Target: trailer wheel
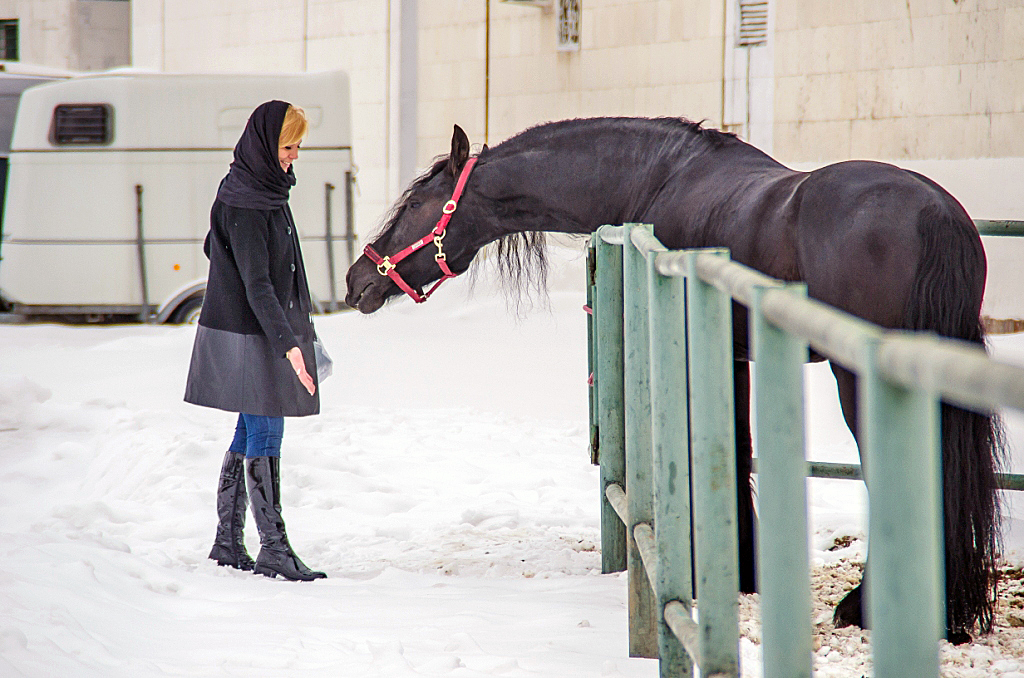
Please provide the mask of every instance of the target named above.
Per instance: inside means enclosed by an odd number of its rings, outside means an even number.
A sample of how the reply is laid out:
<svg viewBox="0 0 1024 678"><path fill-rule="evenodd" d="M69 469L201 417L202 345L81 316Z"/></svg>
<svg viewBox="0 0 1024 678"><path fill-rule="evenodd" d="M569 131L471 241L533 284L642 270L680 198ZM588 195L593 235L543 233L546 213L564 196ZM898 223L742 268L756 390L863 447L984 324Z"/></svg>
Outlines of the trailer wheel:
<svg viewBox="0 0 1024 678"><path fill-rule="evenodd" d="M170 322L173 324L195 324L198 322L202 308L204 297L193 297L185 301L177 308L172 317Z"/></svg>

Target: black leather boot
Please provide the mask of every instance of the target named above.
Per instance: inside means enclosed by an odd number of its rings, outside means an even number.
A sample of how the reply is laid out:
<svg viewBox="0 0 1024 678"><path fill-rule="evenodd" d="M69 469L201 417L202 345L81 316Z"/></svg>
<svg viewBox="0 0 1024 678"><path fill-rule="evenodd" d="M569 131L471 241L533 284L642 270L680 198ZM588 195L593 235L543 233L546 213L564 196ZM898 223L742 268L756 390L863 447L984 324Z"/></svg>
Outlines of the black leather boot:
<svg viewBox="0 0 1024 678"><path fill-rule="evenodd" d="M214 545L208 557L222 566L228 566L247 571L253 570L254 562L246 551L243 535L247 504L247 498L244 471L244 455L235 453L229 450L225 455L221 471L217 496L217 508L219 520Z"/></svg>
<svg viewBox="0 0 1024 678"><path fill-rule="evenodd" d="M326 577L325 573L311 570L295 555L288 541L281 512L280 498L279 457L257 457L246 461L248 486L256 525L260 535L261 549L255 563L254 572L270 577L280 576L293 581L308 581Z"/></svg>

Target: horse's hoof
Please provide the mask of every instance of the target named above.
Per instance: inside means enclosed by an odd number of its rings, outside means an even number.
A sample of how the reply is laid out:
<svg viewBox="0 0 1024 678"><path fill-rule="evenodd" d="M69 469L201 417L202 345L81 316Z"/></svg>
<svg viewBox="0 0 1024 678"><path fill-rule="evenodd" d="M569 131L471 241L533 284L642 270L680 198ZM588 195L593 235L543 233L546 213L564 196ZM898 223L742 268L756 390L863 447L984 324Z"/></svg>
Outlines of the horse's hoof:
<svg viewBox="0 0 1024 678"><path fill-rule="evenodd" d="M960 645L972 642L972 636L968 633L966 631L960 630L955 631L947 629L946 638L951 644Z"/></svg>
<svg viewBox="0 0 1024 678"><path fill-rule="evenodd" d="M862 628L867 628L863 621L862 604L862 586L858 585L845 596L835 608L833 618L833 624L835 628L841 628L851 626L856 626Z"/></svg>

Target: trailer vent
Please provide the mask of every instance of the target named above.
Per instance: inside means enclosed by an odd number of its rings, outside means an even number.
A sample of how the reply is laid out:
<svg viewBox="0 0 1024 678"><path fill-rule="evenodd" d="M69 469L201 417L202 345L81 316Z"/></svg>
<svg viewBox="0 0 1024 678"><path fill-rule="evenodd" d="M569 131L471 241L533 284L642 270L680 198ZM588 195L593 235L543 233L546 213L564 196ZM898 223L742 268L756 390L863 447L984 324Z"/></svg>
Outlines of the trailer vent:
<svg viewBox="0 0 1024 678"><path fill-rule="evenodd" d="M737 43L737 47L750 47L767 45L768 17L768 1L740 0L740 12L739 33Z"/></svg>
<svg viewBox="0 0 1024 678"><path fill-rule="evenodd" d="M60 104L55 107L52 126L51 141L58 145L84 145L107 144L112 140L112 108L106 104Z"/></svg>

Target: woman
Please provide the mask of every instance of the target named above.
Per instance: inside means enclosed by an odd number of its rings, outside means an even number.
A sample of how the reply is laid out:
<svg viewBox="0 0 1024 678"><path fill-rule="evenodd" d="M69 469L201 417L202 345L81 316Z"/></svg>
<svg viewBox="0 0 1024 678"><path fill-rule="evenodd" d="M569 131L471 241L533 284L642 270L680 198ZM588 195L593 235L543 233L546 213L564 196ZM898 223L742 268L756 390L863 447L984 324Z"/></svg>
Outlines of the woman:
<svg viewBox="0 0 1024 678"><path fill-rule="evenodd" d="M195 339L185 396L186 402L240 413L233 440L223 460L217 497L219 524L210 558L224 565L273 577L307 581L327 576L306 567L290 547L281 515L279 465L284 416L309 416L319 412L309 291L295 226L288 204L289 190L296 183L292 164L309 126L302 110L282 101L270 101L255 108L234 150L234 160L221 183L211 211L211 226L204 248L210 262L208 285ZM243 536L247 499L246 484L262 546L255 563L246 551Z"/></svg>

